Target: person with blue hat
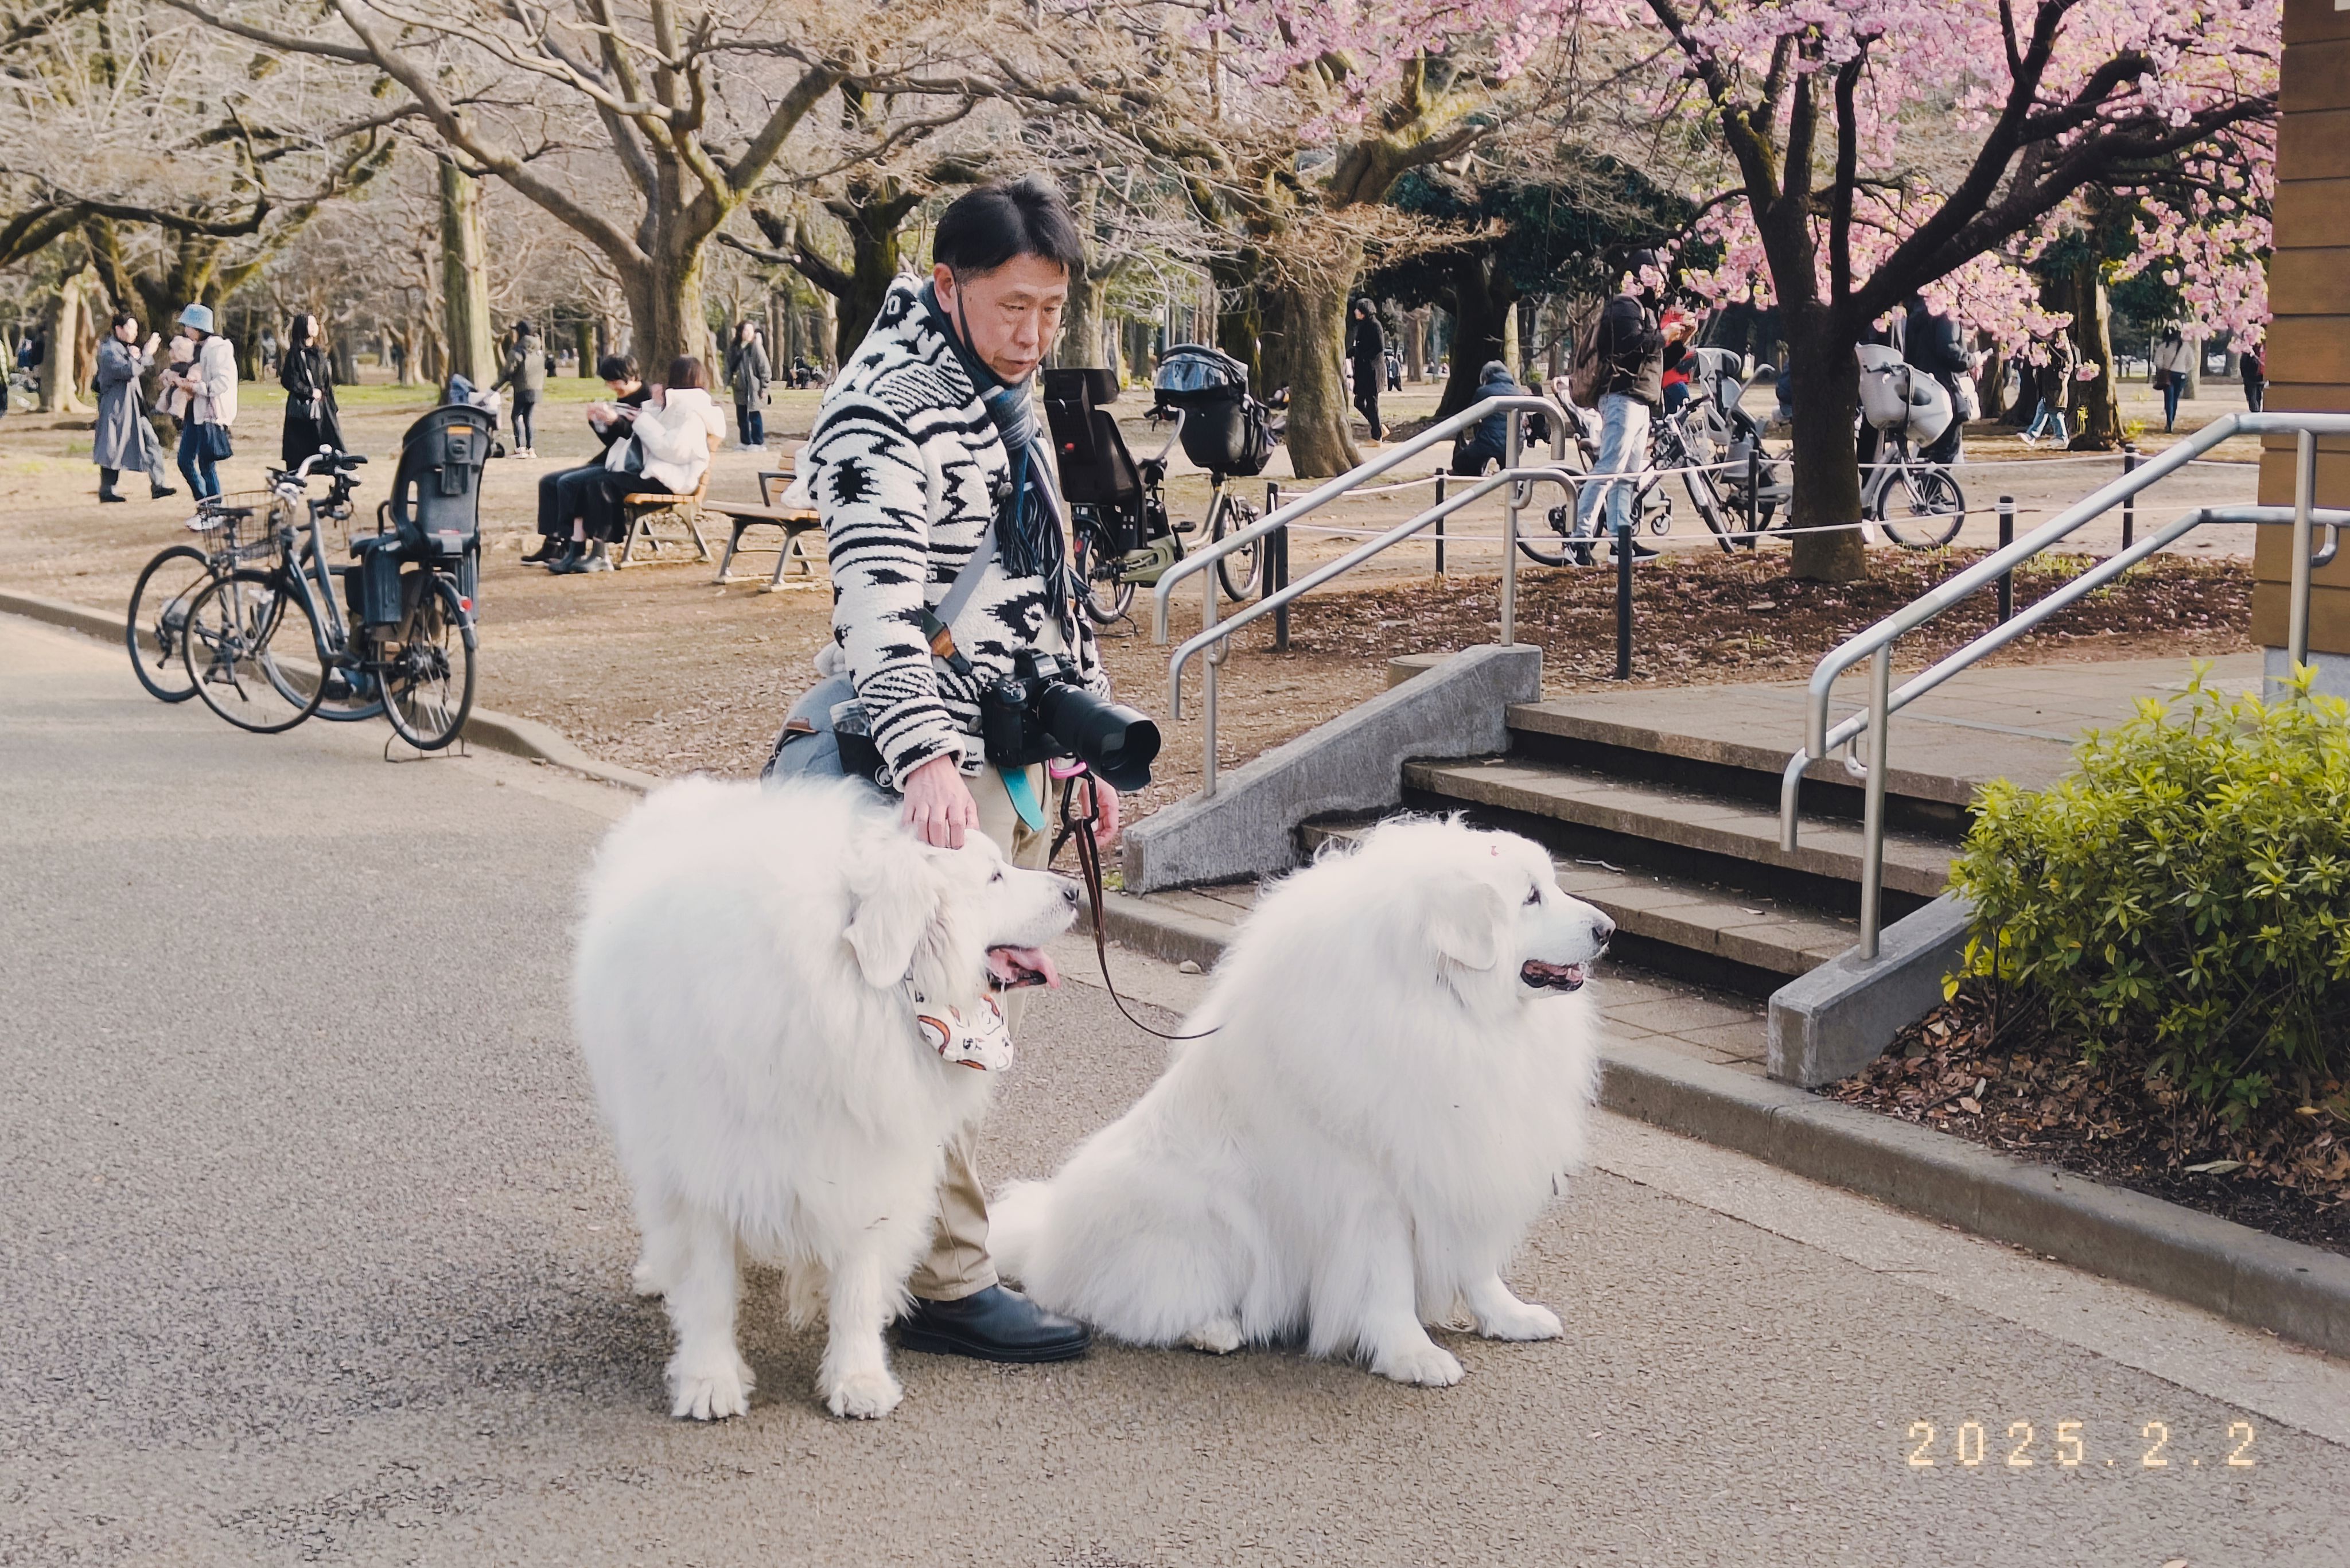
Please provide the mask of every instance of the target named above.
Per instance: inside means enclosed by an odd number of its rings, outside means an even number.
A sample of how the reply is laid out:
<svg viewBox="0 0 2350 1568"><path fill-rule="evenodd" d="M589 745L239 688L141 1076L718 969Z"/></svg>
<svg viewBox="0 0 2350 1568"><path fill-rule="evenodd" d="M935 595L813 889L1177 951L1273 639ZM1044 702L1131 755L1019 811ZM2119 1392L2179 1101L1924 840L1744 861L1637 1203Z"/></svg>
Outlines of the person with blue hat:
<svg viewBox="0 0 2350 1568"><path fill-rule="evenodd" d="M222 493L215 464L233 454L229 431L236 417L237 373L233 343L215 333L213 311L202 304L191 304L177 317L178 323L188 329L197 345L197 355L189 371L167 375L166 379L190 395L177 453L177 464L198 501Z"/></svg>

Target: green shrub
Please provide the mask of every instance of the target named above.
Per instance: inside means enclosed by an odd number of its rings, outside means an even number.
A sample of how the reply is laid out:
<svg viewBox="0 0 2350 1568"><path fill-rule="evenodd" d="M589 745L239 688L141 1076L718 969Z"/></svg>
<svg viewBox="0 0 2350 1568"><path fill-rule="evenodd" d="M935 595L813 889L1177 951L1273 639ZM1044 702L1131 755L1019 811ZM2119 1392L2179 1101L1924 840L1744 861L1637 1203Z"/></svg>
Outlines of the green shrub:
<svg viewBox="0 0 2350 1568"><path fill-rule="evenodd" d="M2075 773L2043 791L1995 783L1978 797L1979 817L1952 871L1952 882L1975 906L1965 972L1992 978L2043 1008L2058 1038L2076 1039L2092 1063L2116 1053L2235 1127L2279 1091L2350 1075L2350 704L2308 695L2306 673L2293 694L2272 704L2211 690L2201 670L2173 703L2141 702L2137 718L2080 745Z"/></svg>

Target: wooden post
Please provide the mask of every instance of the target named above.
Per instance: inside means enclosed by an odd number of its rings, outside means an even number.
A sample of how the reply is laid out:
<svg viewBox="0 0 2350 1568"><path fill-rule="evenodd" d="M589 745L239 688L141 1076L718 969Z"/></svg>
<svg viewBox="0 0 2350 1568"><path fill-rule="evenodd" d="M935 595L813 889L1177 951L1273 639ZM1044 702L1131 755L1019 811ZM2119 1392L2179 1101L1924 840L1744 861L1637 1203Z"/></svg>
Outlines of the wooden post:
<svg viewBox="0 0 2350 1568"><path fill-rule="evenodd" d="M2340 246L2350 245L2350 162L2345 160L2340 125L2350 113L2350 11L2334 0L2285 0L2272 254L2268 265L2272 321L2268 336L2269 411L2350 409L2350 298L2343 288ZM2309 648L2321 667L2321 690L2350 691L2350 550L2311 578ZM2287 623L2293 530L2265 526L2256 530L2251 633L2267 649L2284 650L2293 641ZM2350 506L2350 439L2327 437L2317 442L2314 505ZM2295 440L2291 434L2265 438L2258 497L2263 504L2291 505L2294 497Z"/></svg>

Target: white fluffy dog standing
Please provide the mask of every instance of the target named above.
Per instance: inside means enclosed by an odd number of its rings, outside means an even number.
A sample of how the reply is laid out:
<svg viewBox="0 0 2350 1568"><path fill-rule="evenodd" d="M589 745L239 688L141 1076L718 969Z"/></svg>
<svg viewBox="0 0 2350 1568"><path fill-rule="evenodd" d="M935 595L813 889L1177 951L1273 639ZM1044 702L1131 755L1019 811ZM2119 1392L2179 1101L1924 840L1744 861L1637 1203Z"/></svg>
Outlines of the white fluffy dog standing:
<svg viewBox="0 0 2350 1568"><path fill-rule="evenodd" d="M1513 1295L1500 1275L1564 1171L1579 1161L1596 1074L1588 995L1573 996L1615 929L1604 913L1559 891L1548 855L1529 840L1442 820L1408 819L1376 827L1354 851L1328 856L1270 890L1243 926L1184 1033L1212 1032L1179 1046L1164 1075L1123 1116L1086 1141L1049 1181L1014 1184L992 1206L991 1245L1000 1267L1040 1303L1133 1344L1224 1351L1301 1334L1313 1355L1362 1356L1378 1374L1408 1384L1451 1385L1463 1369L1423 1326L1466 1309L1483 1335L1519 1341L1558 1336L1558 1317Z"/></svg>
<svg viewBox="0 0 2350 1568"><path fill-rule="evenodd" d="M663 1294L679 1345L667 1374L676 1417L724 1417L746 1409L753 1374L737 1351L738 1251L785 1268L796 1320L821 1298L829 1322L816 1390L835 1415L879 1417L900 1400L882 1337L931 1231L946 1138L983 1113L994 1075L944 1061L920 1033L915 1016L950 1006L972 1016L990 983L1055 980L1039 947L1072 924L1078 890L1063 877L1012 867L983 836L951 852L920 845L868 788L844 783L763 785L695 779L660 789L610 831L589 875L573 991L576 1030L629 1182L644 1246L637 1288Z"/></svg>

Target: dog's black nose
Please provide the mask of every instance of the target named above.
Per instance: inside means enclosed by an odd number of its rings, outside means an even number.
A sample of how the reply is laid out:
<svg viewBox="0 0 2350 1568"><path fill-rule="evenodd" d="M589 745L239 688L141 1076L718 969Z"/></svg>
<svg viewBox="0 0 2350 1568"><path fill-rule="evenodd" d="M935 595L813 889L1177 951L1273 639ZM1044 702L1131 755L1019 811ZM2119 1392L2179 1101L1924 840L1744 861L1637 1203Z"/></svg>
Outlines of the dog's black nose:
<svg viewBox="0 0 2350 1568"><path fill-rule="evenodd" d="M1065 879L1062 884L1062 895L1066 902L1075 908L1082 903L1081 890L1076 883Z"/></svg>
<svg viewBox="0 0 2350 1568"><path fill-rule="evenodd" d="M1603 913L1595 914L1593 929L1595 939L1604 949L1617 928L1616 922Z"/></svg>

